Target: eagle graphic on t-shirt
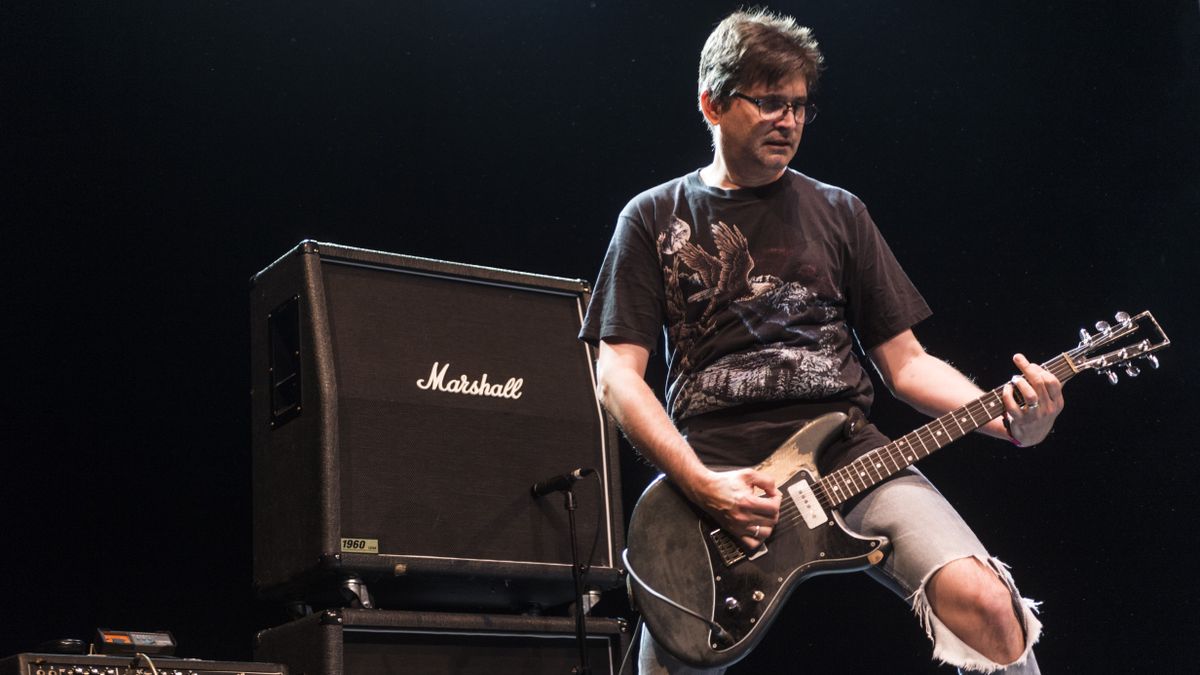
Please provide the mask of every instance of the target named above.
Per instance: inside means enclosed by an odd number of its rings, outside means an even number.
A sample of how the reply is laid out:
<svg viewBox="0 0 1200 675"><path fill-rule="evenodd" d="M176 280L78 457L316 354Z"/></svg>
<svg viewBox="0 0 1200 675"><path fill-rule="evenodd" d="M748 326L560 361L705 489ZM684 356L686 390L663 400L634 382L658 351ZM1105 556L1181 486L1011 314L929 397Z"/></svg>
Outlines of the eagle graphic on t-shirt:
<svg viewBox="0 0 1200 675"><path fill-rule="evenodd" d="M774 274L753 274L755 265L746 236L737 227L719 221L711 226L716 256L690 240L691 227L676 216L671 227L658 236L659 254L673 259L665 271L668 284L668 304L706 303L697 320L689 321L686 307L673 307L671 332L683 354L673 414L676 419L748 401L824 398L846 390L834 349L837 327L826 323L832 310L810 289L799 281L786 282ZM694 373L689 349L701 338L714 333L720 311L732 311L759 346L728 353ZM686 281L692 291L684 293L681 282Z"/></svg>

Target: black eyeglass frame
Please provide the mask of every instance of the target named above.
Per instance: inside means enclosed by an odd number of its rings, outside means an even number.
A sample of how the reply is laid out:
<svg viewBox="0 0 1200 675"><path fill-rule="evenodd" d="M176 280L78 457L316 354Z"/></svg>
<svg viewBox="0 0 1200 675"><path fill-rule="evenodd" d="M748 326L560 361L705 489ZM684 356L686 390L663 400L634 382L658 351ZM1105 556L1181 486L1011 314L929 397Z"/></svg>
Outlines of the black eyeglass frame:
<svg viewBox="0 0 1200 675"><path fill-rule="evenodd" d="M816 117L819 111L815 103L807 102L800 104L799 99L788 102L774 97L755 98L733 90L730 95L749 102L755 105L764 121L775 121L782 118L783 114L790 110L792 115L802 124L806 125L811 123ZM783 106L778 113L770 113L764 109L764 104L777 103ZM803 112L803 119L798 116L799 112Z"/></svg>

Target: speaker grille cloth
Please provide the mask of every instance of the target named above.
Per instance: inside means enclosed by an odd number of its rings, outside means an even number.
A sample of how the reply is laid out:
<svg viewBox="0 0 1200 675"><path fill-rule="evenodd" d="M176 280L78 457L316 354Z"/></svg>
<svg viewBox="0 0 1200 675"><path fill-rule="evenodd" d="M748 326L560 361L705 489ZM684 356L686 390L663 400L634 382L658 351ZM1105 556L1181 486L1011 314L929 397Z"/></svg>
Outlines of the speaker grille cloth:
<svg viewBox="0 0 1200 675"><path fill-rule="evenodd" d="M553 496L533 503L528 490L534 481L581 466L602 469L602 421L596 406L587 350L576 338L580 321L579 297L399 271L325 263L323 270L337 380L343 537L379 539L380 553L476 559L571 563L561 500ZM465 375L471 383L485 376L498 394L511 377L522 380L518 398L455 393L417 386L431 379L435 363L445 368L444 385ZM580 485L577 519L582 546L589 547L605 494L590 481ZM596 553L605 559L603 539Z"/></svg>

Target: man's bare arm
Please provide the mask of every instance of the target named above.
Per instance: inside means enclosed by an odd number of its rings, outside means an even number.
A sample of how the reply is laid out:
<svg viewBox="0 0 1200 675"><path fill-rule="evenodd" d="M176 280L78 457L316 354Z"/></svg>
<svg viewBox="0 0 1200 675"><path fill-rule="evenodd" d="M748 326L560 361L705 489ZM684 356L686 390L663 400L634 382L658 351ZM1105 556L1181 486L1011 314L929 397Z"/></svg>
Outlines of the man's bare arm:
<svg viewBox="0 0 1200 675"><path fill-rule="evenodd" d="M780 496L772 478L753 469L719 472L708 469L673 425L658 399L644 379L650 351L636 344L601 341L597 366L597 396L637 449L678 486L687 498L713 516L724 529L740 539L748 549L754 549L769 536L779 514Z"/></svg>
<svg viewBox="0 0 1200 675"><path fill-rule="evenodd" d="M870 355L881 376L896 397L931 417L941 415L981 396L984 392L959 371L944 361L926 352L911 330L907 330L870 350ZM1061 384L1055 376L1039 366L1030 362L1020 353L1012 359L1023 375L1004 387L1003 397L1006 413L1010 420L1011 438L1023 446L1036 445L1047 436L1064 405ZM980 428L984 433L1009 440L1010 435L998 417ZM1015 386L1026 405L1019 405L1013 393Z"/></svg>

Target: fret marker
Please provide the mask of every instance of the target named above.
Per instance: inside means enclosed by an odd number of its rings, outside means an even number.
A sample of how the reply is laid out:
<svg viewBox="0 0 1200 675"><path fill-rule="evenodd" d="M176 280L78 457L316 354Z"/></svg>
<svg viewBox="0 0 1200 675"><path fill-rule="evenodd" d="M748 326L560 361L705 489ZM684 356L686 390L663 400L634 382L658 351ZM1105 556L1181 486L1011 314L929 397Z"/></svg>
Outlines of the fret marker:
<svg viewBox="0 0 1200 675"><path fill-rule="evenodd" d="M964 418L960 418L960 422L964 423L967 422L967 418L963 417Z"/></svg>
<svg viewBox="0 0 1200 675"><path fill-rule="evenodd" d="M866 472L861 470L859 475L864 477L866 476Z"/></svg>
<svg viewBox="0 0 1200 675"><path fill-rule="evenodd" d="M938 436L942 435L942 430L941 432L940 430L935 432L935 435L939 435Z"/></svg>
<svg viewBox="0 0 1200 675"><path fill-rule="evenodd" d="M987 405L989 405L989 407L995 407L995 402L991 402Z"/></svg>
<svg viewBox="0 0 1200 675"><path fill-rule="evenodd" d="M882 464L880 463L876 463L875 466L877 468L882 468Z"/></svg>
<svg viewBox="0 0 1200 675"><path fill-rule="evenodd" d="M908 459L910 462L915 461L914 457L913 456L909 456Z"/></svg>

